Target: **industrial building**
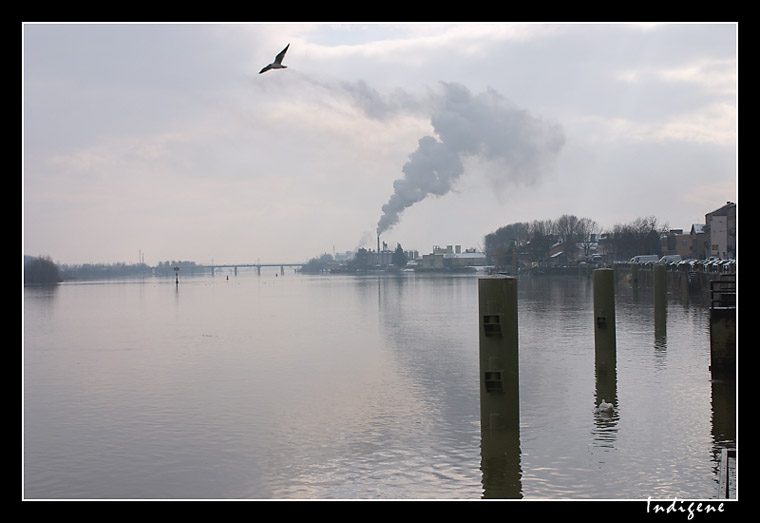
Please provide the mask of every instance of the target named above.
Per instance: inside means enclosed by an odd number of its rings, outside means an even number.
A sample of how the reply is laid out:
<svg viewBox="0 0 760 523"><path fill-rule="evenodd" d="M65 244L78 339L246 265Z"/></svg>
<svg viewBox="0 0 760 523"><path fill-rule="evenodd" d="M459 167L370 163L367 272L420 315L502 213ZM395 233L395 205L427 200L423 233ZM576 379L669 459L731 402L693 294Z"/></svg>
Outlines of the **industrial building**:
<svg viewBox="0 0 760 523"><path fill-rule="evenodd" d="M463 270L469 268L483 267L487 265L487 258L485 253L472 249L462 250L460 245L453 246L449 245L444 249L438 246L434 246L432 254L422 255L422 261L420 265L420 269L425 270Z"/></svg>

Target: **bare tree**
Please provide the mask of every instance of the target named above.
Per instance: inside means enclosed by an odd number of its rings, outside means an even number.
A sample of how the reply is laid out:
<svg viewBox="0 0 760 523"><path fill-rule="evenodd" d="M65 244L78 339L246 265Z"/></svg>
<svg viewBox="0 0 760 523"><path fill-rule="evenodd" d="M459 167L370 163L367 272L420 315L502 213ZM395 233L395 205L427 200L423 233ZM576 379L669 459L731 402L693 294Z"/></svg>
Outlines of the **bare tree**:
<svg viewBox="0 0 760 523"><path fill-rule="evenodd" d="M584 256L589 256L591 247L596 240L596 236L600 233L601 228L597 222L589 218L580 218L578 225L578 243L580 243L583 249Z"/></svg>
<svg viewBox="0 0 760 523"><path fill-rule="evenodd" d="M560 241L563 243L565 252L566 252L569 258L574 257L576 250L576 244L579 238L579 225L580 221L575 215L563 215L555 221L556 228L556 232Z"/></svg>
<svg viewBox="0 0 760 523"><path fill-rule="evenodd" d="M640 217L627 224L616 224L611 231L613 249L618 259L628 259L634 256L644 254L655 254L660 255L662 251L660 243L660 233L668 229L667 224L659 226L656 217Z"/></svg>
<svg viewBox="0 0 760 523"><path fill-rule="evenodd" d="M550 249L556 240L556 228L553 220L535 220L529 224L528 231L528 238L526 244L526 248L534 261L542 262L548 259Z"/></svg>

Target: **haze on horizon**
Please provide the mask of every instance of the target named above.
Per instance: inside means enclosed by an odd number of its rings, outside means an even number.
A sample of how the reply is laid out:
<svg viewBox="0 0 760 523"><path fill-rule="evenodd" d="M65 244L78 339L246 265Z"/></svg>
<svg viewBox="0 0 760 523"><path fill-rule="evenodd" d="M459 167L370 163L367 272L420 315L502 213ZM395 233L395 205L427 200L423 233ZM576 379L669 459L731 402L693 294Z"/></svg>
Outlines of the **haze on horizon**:
<svg viewBox="0 0 760 523"><path fill-rule="evenodd" d="M379 23L215 24L30 23L23 26L23 114L22 255L48 255L62 264L136 262L140 251L150 266L165 260L191 260L201 263L302 262L322 253L374 247L378 231L389 245L428 252L434 244L476 247L486 234L508 223L557 218L565 213L591 218L605 228L650 215L672 227L686 229L729 200L737 202L738 24L730 23L638 24ZM258 73L289 42L285 69Z"/></svg>

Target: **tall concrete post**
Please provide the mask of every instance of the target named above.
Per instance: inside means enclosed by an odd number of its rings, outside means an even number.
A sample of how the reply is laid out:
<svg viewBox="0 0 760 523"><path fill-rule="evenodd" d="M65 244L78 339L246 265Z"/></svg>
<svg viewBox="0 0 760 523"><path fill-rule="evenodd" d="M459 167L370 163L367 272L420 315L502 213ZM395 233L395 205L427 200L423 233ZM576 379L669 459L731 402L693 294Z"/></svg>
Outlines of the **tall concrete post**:
<svg viewBox="0 0 760 523"><path fill-rule="evenodd" d="M483 474L483 498L522 498L519 431L519 370L517 316L517 279L513 277L495 276L479 279L480 349L479 359L480 373L481 424L481 467Z"/></svg>
<svg viewBox="0 0 760 523"><path fill-rule="evenodd" d="M616 337L615 314L614 273L612 269L603 268L594 270L593 277L594 321L595 345L595 352L597 371L602 374L614 370L616 366Z"/></svg>
<svg viewBox="0 0 760 523"><path fill-rule="evenodd" d="M595 352L596 402L598 406L602 401L617 406L616 344L615 301L615 274L613 269L602 268L593 270L594 331L595 335Z"/></svg>
<svg viewBox="0 0 760 523"><path fill-rule="evenodd" d="M667 277L665 265L659 264L655 264L653 268L654 303L656 311L659 307L659 309L665 310L667 303L667 283L666 279Z"/></svg>
<svg viewBox="0 0 760 523"><path fill-rule="evenodd" d="M517 312L517 279L513 277L496 276L478 279L480 324L480 374L481 428L486 429L502 429L519 427L519 374Z"/></svg>
<svg viewBox="0 0 760 523"><path fill-rule="evenodd" d="M661 264L656 264L653 268L654 303L655 323L655 345L660 349L664 349L666 345L667 335L667 279L666 267Z"/></svg>

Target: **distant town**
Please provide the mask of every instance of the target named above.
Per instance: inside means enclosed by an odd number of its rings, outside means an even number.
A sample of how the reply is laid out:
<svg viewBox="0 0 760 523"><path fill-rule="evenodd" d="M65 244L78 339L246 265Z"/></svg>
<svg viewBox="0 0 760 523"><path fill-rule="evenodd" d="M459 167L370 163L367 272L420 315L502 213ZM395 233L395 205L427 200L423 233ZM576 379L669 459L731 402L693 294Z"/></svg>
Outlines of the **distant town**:
<svg viewBox="0 0 760 523"><path fill-rule="evenodd" d="M618 263L662 261L672 264L689 264L690 270L735 270L736 248L736 203L728 202L723 206L705 214L704 222L691 224L688 229L676 229L658 223L655 217L640 218L604 231L591 219L566 214L554 220L538 220L508 224L484 236L484 248L451 244L433 246L426 255L397 244L392 248L378 236L376 249L361 248L355 251L320 255L305 262L298 270L307 273L350 273L372 271L484 271L510 274L528 270L577 266L583 264L606 266ZM214 271L214 266L206 266L190 261L166 260L152 267L143 262L137 263L58 265L48 256L24 256L24 284L54 283L69 280L85 280L142 276L170 276L181 270Z"/></svg>
<svg viewBox="0 0 760 523"><path fill-rule="evenodd" d="M415 250L405 250L399 243L393 249L379 239L377 250L360 249L339 254L325 254L311 260L301 269L306 272L350 272L378 270L457 271L488 269L495 272L512 273L531 269L575 266L581 264L608 265L618 262L661 261L671 263L691 263L694 269L698 261L703 265L719 261L727 262L731 268L736 257L736 203L728 202L723 206L706 214L704 222L692 224L689 229L675 229L659 224L655 217L639 218L628 224L615 225L610 231L602 231L600 226L591 219L566 214L555 220L546 220L508 224L484 236L485 249L449 244L445 246L434 245L428 254L421 254ZM642 255L647 255L646 259L638 260Z"/></svg>

